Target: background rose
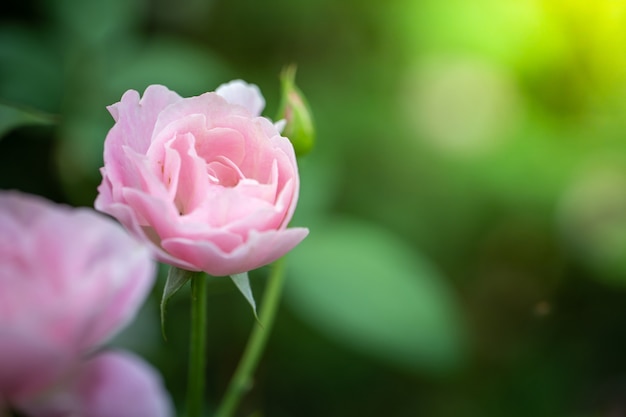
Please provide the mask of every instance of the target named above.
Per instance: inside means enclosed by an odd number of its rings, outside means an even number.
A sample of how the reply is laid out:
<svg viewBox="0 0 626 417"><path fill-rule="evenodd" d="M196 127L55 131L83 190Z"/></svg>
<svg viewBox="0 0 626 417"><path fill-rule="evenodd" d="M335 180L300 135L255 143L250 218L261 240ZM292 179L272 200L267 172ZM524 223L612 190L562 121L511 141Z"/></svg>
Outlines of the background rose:
<svg viewBox="0 0 626 417"><path fill-rule="evenodd" d="M204 271L212 275L221 276L245 272L276 260L299 243L309 232L303 228L286 229L296 207L299 189L299 179L293 147L287 138L281 137L277 127L267 119L259 116L264 106L264 100L256 86L235 80L213 92L185 99L162 86L149 86L141 99L136 91L125 92L120 102L108 107L116 122L105 140L103 177L95 207L114 216L138 236L151 243L160 260L187 270Z"/></svg>
<svg viewBox="0 0 626 417"><path fill-rule="evenodd" d="M81 364L72 378L59 389L53 390L37 401L31 401L20 404L20 409L30 417L82 416L91 417L167 417L173 415L170 399L163 389L161 378L153 368L136 356L123 351L109 351L97 355Z"/></svg>
<svg viewBox="0 0 626 417"><path fill-rule="evenodd" d="M43 199L14 192L0 193L0 414L7 403L22 409L34 409L37 416L55 415L50 408L65 410L65 415L102 415L81 396L70 389L78 377L85 382L89 380L88 371L105 360L98 355L88 360L84 359L132 319L152 286L155 269L148 250L128 236L116 223L88 209L75 209L53 204ZM168 415L169 402L163 390L152 389L150 384L160 386L153 375L138 371L146 375L142 378L131 378L128 383L137 390L146 389L152 392L152 401L145 406L161 409L160 415ZM130 372L147 366L135 359L115 359L111 362ZM92 372L94 393L121 382L99 378ZM132 407L120 403L112 396L109 401L119 408ZM109 416L126 416L121 409Z"/></svg>

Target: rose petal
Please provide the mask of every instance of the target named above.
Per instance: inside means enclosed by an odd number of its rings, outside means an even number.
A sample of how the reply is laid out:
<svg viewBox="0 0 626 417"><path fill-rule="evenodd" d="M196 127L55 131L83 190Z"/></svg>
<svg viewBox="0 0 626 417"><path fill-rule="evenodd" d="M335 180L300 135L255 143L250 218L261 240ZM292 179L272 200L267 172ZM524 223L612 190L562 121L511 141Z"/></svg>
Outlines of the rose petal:
<svg viewBox="0 0 626 417"><path fill-rule="evenodd" d="M125 204L119 203L106 206L106 210L102 210L119 220L132 234L150 247L154 255L159 261L184 269L192 271L199 271L196 267L182 259L178 259L169 254L160 247L160 238L151 227L143 227L137 218L137 213L134 212L132 208Z"/></svg>
<svg viewBox="0 0 626 417"><path fill-rule="evenodd" d="M104 162L107 169L107 174L112 182L116 183L125 179L125 172L132 167L122 151L122 147L127 146L141 154L145 154L150 144L155 124L159 114L170 105L183 99L175 93L160 85L152 85L147 88L141 100L137 91L129 90L123 95L121 101L108 108L116 122L107 135L105 142L104 155Z"/></svg>
<svg viewBox="0 0 626 417"><path fill-rule="evenodd" d="M92 417L165 417L173 415L173 411L171 401L163 386L160 375L151 367L137 357L127 352L107 352L97 356L85 365L77 385L78 390L77 394L82 402L84 415Z"/></svg>
<svg viewBox="0 0 626 417"><path fill-rule="evenodd" d="M246 195L242 189L246 187L246 183L234 188L223 187L215 185L208 188L206 197L203 203L199 206L195 212L190 214L196 223L204 223L214 228L229 228L238 221L250 218L255 218L259 221L254 229L263 229L267 221L277 214L272 202ZM258 194L268 193L269 195L272 191L271 186L259 186L250 186L251 189L259 189ZM247 192L252 195L252 190Z"/></svg>
<svg viewBox="0 0 626 417"><path fill-rule="evenodd" d="M244 138L241 133L233 129L216 127L200 134L196 134L196 149L198 153L207 163L216 160L220 157L226 157L235 164L238 165L242 162L246 151Z"/></svg>
<svg viewBox="0 0 626 417"><path fill-rule="evenodd" d="M82 416L95 417L167 417L174 416L172 402L163 385L161 378L152 367L136 356L127 352L104 352L84 363L63 389L58 389L38 399L18 403L17 408L33 417Z"/></svg>
<svg viewBox="0 0 626 417"><path fill-rule="evenodd" d="M74 352L70 352L60 346L45 340L37 335L29 334L27 329L10 329L3 326L0 330L0 387L0 404L3 398L12 402L16 402L31 398L57 381L69 371L74 360Z"/></svg>
<svg viewBox="0 0 626 417"><path fill-rule="evenodd" d="M195 137L191 134L187 133L177 137L170 142L167 147L176 153L178 157L178 172L171 172L166 160L165 169L176 179L175 188L176 186L174 202L180 214L184 214L192 212L201 203L207 191L208 185L206 167L205 161L198 156L195 149Z"/></svg>
<svg viewBox="0 0 626 417"><path fill-rule="evenodd" d="M163 248L176 257L185 259L192 263L200 270L204 271L213 276L226 276L246 272L275 261L301 242L308 234L308 228L292 228L280 231L272 230L264 232L251 232L248 241L230 253L224 253L214 243L181 238L172 238L162 241Z"/></svg>
<svg viewBox="0 0 626 417"><path fill-rule="evenodd" d="M177 122L193 115L211 115L205 119L206 121L206 128L210 129L217 126L213 123L226 117L237 116L249 118L248 112L245 108L228 103L224 98L215 93L206 93L199 96L186 98L165 108L158 116L153 131L153 139L156 139L156 135L161 135L163 131L168 132L172 130L167 130L169 125Z"/></svg>
<svg viewBox="0 0 626 417"><path fill-rule="evenodd" d="M150 85L145 91L141 100L137 91L131 89L125 93L120 101L107 108L116 122L107 139L109 147L116 148L123 146L129 146L138 152L145 153L149 147L157 117L165 108L174 103L180 102L182 98L176 93L160 85Z"/></svg>
<svg viewBox="0 0 626 417"><path fill-rule="evenodd" d="M180 215L172 202L146 193L142 191L126 187L123 191L124 198L136 215L138 219L142 219L145 221L139 224L142 226L150 226L161 238L170 236L175 233L175 225L179 220Z"/></svg>
<svg viewBox="0 0 626 417"><path fill-rule="evenodd" d="M253 117L260 116L265 106L265 101L257 85L247 83L241 80L234 80L232 81L221 85L216 89L216 93L226 99L229 103L239 105L247 109Z"/></svg>

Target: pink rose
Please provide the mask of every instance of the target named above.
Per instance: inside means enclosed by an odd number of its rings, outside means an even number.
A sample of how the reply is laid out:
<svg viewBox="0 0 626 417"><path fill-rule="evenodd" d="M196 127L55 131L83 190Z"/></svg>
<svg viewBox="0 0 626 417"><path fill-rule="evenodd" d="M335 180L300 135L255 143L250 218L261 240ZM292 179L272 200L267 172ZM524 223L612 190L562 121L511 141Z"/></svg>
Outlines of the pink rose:
<svg viewBox="0 0 626 417"><path fill-rule="evenodd" d="M84 375L94 361L101 362L98 355L89 361L84 358L133 319L153 284L155 269L148 250L129 236L113 221L87 209L76 209L54 204L38 197L3 191L0 195L0 416L7 404L22 410L36 408L36 416L57 415L50 411L48 400L59 396L67 397L67 412L73 415L105 415L79 412L87 401L66 391L75 379ZM168 416L169 401L162 390L148 388L153 392L153 404L162 404L164 412L158 416ZM125 360L124 366L130 370L142 366L138 360ZM92 381L106 391L109 381ZM146 384L138 378L136 389ZM108 416L125 416L121 411ZM122 407L115 397L112 402ZM150 373L147 379L155 380ZM138 414L150 417L155 414Z"/></svg>
<svg viewBox="0 0 626 417"><path fill-rule="evenodd" d="M133 90L127 91L119 103L110 106L109 110L116 122L107 136L104 147L104 166L101 171L103 178L95 204L96 208L115 217L137 236L150 243L159 260L187 270L204 271L216 277L246 272L272 262L296 246L309 232L304 228L287 228L296 206L299 190L299 177L293 147L287 138L281 136L277 126L260 116L265 102L257 87L240 81L234 81L202 96L183 98L162 86L154 85L147 88L142 98Z"/></svg>
<svg viewBox="0 0 626 417"><path fill-rule="evenodd" d="M62 385L61 389L53 389L37 400L20 404L19 410L31 417L83 416L88 417L168 417L173 415L173 409L170 399L164 391L160 375L141 359L127 352L107 351L83 362L72 377Z"/></svg>

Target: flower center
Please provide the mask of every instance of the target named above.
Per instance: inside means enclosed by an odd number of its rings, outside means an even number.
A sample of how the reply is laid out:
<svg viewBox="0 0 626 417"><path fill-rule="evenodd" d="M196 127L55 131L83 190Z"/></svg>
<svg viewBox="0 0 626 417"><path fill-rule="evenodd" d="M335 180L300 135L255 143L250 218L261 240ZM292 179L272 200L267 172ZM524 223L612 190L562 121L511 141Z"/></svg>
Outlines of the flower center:
<svg viewBox="0 0 626 417"><path fill-rule="evenodd" d="M207 164L207 172L209 180L211 184L220 185L224 187L233 187L237 185L239 181L246 178L237 165L233 163L230 159L224 156L219 156Z"/></svg>

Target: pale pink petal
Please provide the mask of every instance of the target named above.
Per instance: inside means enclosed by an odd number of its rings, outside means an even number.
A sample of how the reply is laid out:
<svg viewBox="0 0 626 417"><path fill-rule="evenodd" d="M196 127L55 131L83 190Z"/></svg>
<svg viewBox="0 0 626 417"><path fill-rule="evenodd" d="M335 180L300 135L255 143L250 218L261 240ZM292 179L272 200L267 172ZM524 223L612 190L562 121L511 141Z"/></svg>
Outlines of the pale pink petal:
<svg viewBox="0 0 626 417"><path fill-rule="evenodd" d="M194 211L204 198L209 184L207 180L206 162L198 156L195 149L195 137L191 134L187 133L177 137L166 146L173 151L179 156L180 164L176 173L176 189L174 202L180 214L186 214Z"/></svg>
<svg viewBox="0 0 626 417"><path fill-rule="evenodd" d="M114 184L120 181L128 182L126 172L132 168L132 164L126 159L122 148L126 146L141 154L145 154L150 144L158 115L168 106L181 100L180 96L164 87L157 85L152 85L147 88L142 99L135 90L126 91L120 102L108 107L116 122L106 137L104 151L104 162L107 169L107 173Z"/></svg>
<svg viewBox="0 0 626 417"><path fill-rule="evenodd" d="M0 226L17 226L21 228L30 226L41 216L47 214L49 201L41 197L33 195L26 195L14 190L3 190L0 196L0 211L4 219L0 224Z"/></svg>
<svg viewBox="0 0 626 417"><path fill-rule="evenodd" d="M216 89L216 93L226 99L229 103L241 106L247 109L252 117L260 116L265 106L265 101L257 85L247 83L241 80L233 80L228 83L222 84Z"/></svg>
<svg viewBox="0 0 626 417"><path fill-rule="evenodd" d="M124 198L127 203L132 209L138 219L142 219L145 223L139 223L143 226L149 226L154 229L157 235L162 238L175 235L176 225L178 223L180 215L172 201L164 200L141 191L130 188L123 189Z"/></svg>
<svg viewBox="0 0 626 417"><path fill-rule="evenodd" d="M76 358L74 354L63 347L42 339L38 334L28 334L28 329L12 329L2 325L0 333L0 404L3 399L13 402L29 399L46 389L52 386L68 372Z"/></svg>
<svg viewBox="0 0 626 417"><path fill-rule="evenodd" d="M118 148L122 146L129 146L138 152L146 154L158 116L165 108L174 103L180 102L182 98L176 93L160 85L151 85L145 91L141 99L135 90L126 91L119 102L107 107L116 122L105 143L112 149Z"/></svg>
<svg viewBox="0 0 626 417"><path fill-rule="evenodd" d="M201 270L213 276L225 276L249 271L272 262L278 259L297 245L308 235L308 228L291 228L280 231L273 230L259 233L251 232L249 240L231 253L224 253L214 243L180 238L167 239L162 242L163 247L174 256L188 260Z"/></svg>
<svg viewBox="0 0 626 417"><path fill-rule="evenodd" d="M279 227L280 228L288 227L287 226L291 219L295 210L298 197L299 188L298 183L298 178L293 178L289 180L289 181L281 191L278 197L276 202L276 206L280 208L285 214Z"/></svg>
<svg viewBox="0 0 626 417"><path fill-rule="evenodd" d="M40 317L24 315L21 322L24 326L35 326L25 320L40 322L42 336L70 346L74 349L86 350L106 340L132 319L152 286L155 270L147 249L129 237L117 223L85 209L76 209L70 218L53 218L38 227L38 239L32 247L38 257L35 264L42 268L36 272L41 279L36 288L28 286L29 298L48 313ZM57 279L42 279L56 273Z"/></svg>
<svg viewBox="0 0 626 417"><path fill-rule="evenodd" d="M38 204L49 209L44 213L40 213L29 232L24 234L30 246L22 248L28 251L21 262L22 274L31 278L21 280L19 289L13 286L13 299L18 303L24 303L25 296L39 308L27 310L17 318L19 325L31 328L46 338L76 349L86 349L107 339L132 318L150 289L154 278L154 265L146 248L130 238L116 222L87 209L71 209L24 196L20 201L27 211L30 204ZM20 305L14 304L13 309L19 309ZM0 285L7 283L5 278Z"/></svg>
<svg viewBox="0 0 626 417"><path fill-rule="evenodd" d="M246 141L246 148L245 157L238 166L246 177L255 179L262 183L267 183L272 172L272 166L277 159L279 163L279 171L280 175L279 180L278 187L282 188L287 179L297 174L297 167L295 157L293 150L289 151L290 143L288 140L277 135L273 137L268 137L263 134L264 126L264 119L260 118L255 119L255 124L251 124L240 118L231 118L227 121L230 128L237 129L244 134Z"/></svg>
<svg viewBox="0 0 626 417"><path fill-rule="evenodd" d="M169 417L174 415L172 401L164 387L161 377L152 367L136 356L127 352L116 351L102 353L85 362L71 380L66 381L64 385L42 397L31 401L24 401L17 404L18 409L33 417L59 417L63 416L98 417Z"/></svg>
<svg viewBox="0 0 626 417"><path fill-rule="evenodd" d="M160 245L160 239L151 227L145 227L141 225L137 219L137 215L132 208L125 204L119 203L107 206L105 210L98 208L116 218L121 223L136 237L141 240L151 249L154 256L160 261L184 269L196 271L198 270L195 266L181 259L178 259L164 251Z"/></svg>
<svg viewBox="0 0 626 417"><path fill-rule="evenodd" d="M173 409L171 401L163 385L160 375L151 367L139 358L127 352L106 352L87 362L79 378L76 393L81 400L83 415L91 417L167 417L173 415Z"/></svg>
<svg viewBox="0 0 626 417"><path fill-rule="evenodd" d="M231 252L241 245L243 241L243 239L241 235L225 229L218 229L214 228L210 230L205 230L208 228L204 227L195 230L190 227L186 227L184 228L180 227L178 237L199 241L206 241L211 242L219 248L222 252L227 253ZM191 226L188 223L184 226Z"/></svg>
<svg viewBox="0 0 626 417"><path fill-rule="evenodd" d="M122 198L122 189L125 187L133 187L159 197L167 199L169 194L167 188L163 182L162 171L159 166L155 161L150 159L145 155L140 154L127 147L123 147L123 151L127 160L132 163L132 168L129 169L127 174L128 180L118 182L114 190L114 199L118 200Z"/></svg>
<svg viewBox="0 0 626 417"><path fill-rule="evenodd" d="M100 211L104 211L103 209L107 206L114 203L113 195L112 184L107 174L106 168L103 166L100 170L102 177L101 184L97 188L98 194L94 203L94 208Z"/></svg>
<svg viewBox="0 0 626 417"><path fill-rule="evenodd" d="M232 188L215 185L208 188L207 194L203 203L199 206L195 212L190 214L196 223L204 223L214 228L228 228L232 223L245 218L259 216L265 219L276 214L274 206L272 202L256 198L252 198L241 191L239 186ZM267 192L271 193L271 188L267 186ZM262 223L257 226L262 229ZM264 192L261 188L260 193Z"/></svg>
<svg viewBox="0 0 626 417"><path fill-rule="evenodd" d="M243 117L249 117L248 111L244 108L230 104L222 97L215 93L206 93L199 96L187 98L167 107L159 114L154 128L153 139L156 139L157 135L163 135L163 132L170 132L167 127L172 123L178 122L190 116L202 114L206 116L206 128L209 129L217 126L213 123L227 117L237 115ZM165 136L171 136L166 133Z"/></svg>
<svg viewBox="0 0 626 417"><path fill-rule="evenodd" d="M241 132L231 129L217 127L207 131L200 135L196 134L196 148L199 155L207 162L213 161L220 157L225 157L232 161L238 165L242 162L245 154L245 142Z"/></svg>

